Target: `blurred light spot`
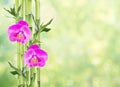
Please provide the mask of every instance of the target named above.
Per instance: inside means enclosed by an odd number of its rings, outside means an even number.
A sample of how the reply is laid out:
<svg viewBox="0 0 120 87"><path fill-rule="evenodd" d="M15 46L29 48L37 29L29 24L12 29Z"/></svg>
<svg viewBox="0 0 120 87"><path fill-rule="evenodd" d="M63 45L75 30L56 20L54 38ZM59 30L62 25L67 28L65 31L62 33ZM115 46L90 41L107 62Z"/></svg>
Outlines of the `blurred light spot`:
<svg viewBox="0 0 120 87"><path fill-rule="evenodd" d="M5 68L4 64L0 63L0 76L4 73L5 69Z"/></svg>
<svg viewBox="0 0 120 87"><path fill-rule="evenodd" d="M107 72L109 72L111 69L111 64L110 63L106 63L104 66L104 70Z"/></svg>
<svg viewBox="0 0 120 87"><path fill-rule="evenodd" d="M94 58L96 59L92 59L92 64L94 65L98 65L100 63L100 59L98 58Z"/></svg>
<svg viewBox="0 0 120 87"><path fill-rule="evenodd" d="M68 80L67 82L67 86L73 86L74 83L73 80Z"/></svg>
<svg viewBox="0 0 120 87"><path fill-rule="evenodd" d="M57 60L57 64L62 64L63 63L63 59L60 58Z"/></svg>

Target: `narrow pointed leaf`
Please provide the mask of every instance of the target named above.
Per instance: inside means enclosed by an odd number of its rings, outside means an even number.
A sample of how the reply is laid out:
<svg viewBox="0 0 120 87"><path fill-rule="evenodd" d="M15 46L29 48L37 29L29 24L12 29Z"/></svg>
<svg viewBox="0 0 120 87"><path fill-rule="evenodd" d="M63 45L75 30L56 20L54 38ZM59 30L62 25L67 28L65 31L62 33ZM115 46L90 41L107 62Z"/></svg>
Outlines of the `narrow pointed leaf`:
<svg viewBox="0 0 120 87"><path fill-rule="evenodd" d="M17 10L17 13L18 15L21 9L21 5L20 5Z"/></svg>
<svg viewBox="0 0 120 87"><path fill-rule="evenodd" d="M44 28L51 24L51 23L53 20L52 18L49 22L42 26Z"/></svg>
<svg viewBox="0 0 120 87"><path fill-rule="evenodd" d="M16 72L11 72L14 73L18 72L17 73L20 75L22 75L22 74L21 70L12 65L10 62L8 62L11 68L15 70Z"/></svg>
<svg viewBox="0 0 120 87"><path fill-rule="evenodd" d="M4 8L8 13L14 16L16 16L14 8L12 8L9 10L5 8Z"/></svg>
<svg viewBox="0 0 120 87"><path fill-rule="evenodd" d="M49 28L45 28L40 32L48 32L52 29Z"/></svg>
<svg viewBox="0 0 120 87"><path fill-rule="evenodd" d="M14 66L9 62L8 62L11 68L13 68L15 70L20 70Z"/></svg>
<svg viewBox="0 0 120 87"><path fill-rule="evenodd" d="M10 73L14 75L18 75L20 74L16 71L11 71Z"/></svg>

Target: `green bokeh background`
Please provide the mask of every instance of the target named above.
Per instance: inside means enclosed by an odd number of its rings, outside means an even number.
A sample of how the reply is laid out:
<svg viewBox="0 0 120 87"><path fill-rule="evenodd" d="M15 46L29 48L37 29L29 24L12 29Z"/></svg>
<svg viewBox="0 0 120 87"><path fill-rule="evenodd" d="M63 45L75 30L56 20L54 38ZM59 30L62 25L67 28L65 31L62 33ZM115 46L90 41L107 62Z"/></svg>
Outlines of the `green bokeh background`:
<svg viewBox="0 0 120 87"><path fill-rule="evenodd" d="M119 7L120 3L120 0L41 0L41 18L42 22L46 23L48 21L52 18L54 18L53 23L49 26L53 29L48 33L44 33L41 35L42 47L44 49L49 53L49 59L46 66L42 68L41 75L41 83L42 81L41 87L120 87L120 11ZM8 8L13 6L15 0L0 0L0 87L17 87L16 84L17 83L16 78L9 73L11 70L7 62L11 60L13 64L16 64L16 44L9 41L7 34L7 29L14 21L10 16L3 8Z"/></svg>

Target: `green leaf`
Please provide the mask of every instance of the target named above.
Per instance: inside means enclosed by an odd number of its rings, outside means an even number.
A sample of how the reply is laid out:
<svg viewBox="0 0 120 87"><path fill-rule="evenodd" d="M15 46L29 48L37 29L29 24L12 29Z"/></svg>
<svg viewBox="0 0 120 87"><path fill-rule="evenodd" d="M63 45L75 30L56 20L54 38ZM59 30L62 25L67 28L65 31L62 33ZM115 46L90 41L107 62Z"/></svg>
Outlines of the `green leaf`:
<svg viewBox="0 0 120 87"><path fill-rule="evenodd" d="M53 20L52 18L50 21L43 25L44 24L40 24L40 20L39 19L35 19L34 15L32 14L31 13L32 17L32 18L35 24L35 29L36 31L33 36L34 36L35 39L36 39L38 35L42 32L47 32L51 30L50 28L45 28L49 25L50 25ZM37 42L36 43L39 42L39 41L36 42L36 41L32 42L34 43Z"/></svg>
<svg viewBox="0 0 120 87"><path fill-rule="evenodd" d="M40 32L49 32L51 29L52 28L45 28Z"/></svg>
<svg viewBox="0 0 120 87"><path fill-rule="evenodd" d="M8 62L11 68L15 70L19 75L23 75L22 74L21 70L12 65L10 62ZM12 71L12 73L13 73L13 72ZM14 73L15 73L15 72L14 71Z"/></svg>
<svg viewBox="0 0 120 87"><path fill-rule="evenodd" d="M9 62L8 62L11 68L13 68L15 70L20 70L14 66Z"/></svg>
<svg viewBox="0 0 120 87"><path fill-rule="evenodd" d="M37 24L35 18L33 14L31 14L32 16L33 22L34 20L35 26Z"/></svg>
<svg viewBox="0 0 120 87"><path fill-rule="evenodd" d="M45 31L43 32L47 32L51 30L50 28L45 28L49 25L50 25L53 20L52 18L49 22L44 25L42 24L40 25L40 29L38 33L39 35L39 33Z"/></svg>
<svg viewBox="0 0 120 87"><path fill-rule="evenodd" d="M11 71L10 73L14 75L18 75L20 74L16 71Z"/></svg>
<svg viewBox="0 0 120 87"><path fill-rule="evenodd" d="M15 9L16 8L11 8L11 13L15 16L16 16Z"/></svg>
<svg viewBox="0 0 120 87"><path fill-rule="evenodd" d="M17 10L17 13L18 15L21 9L21 5L20 5Z"/></svg>
<svg viewBox="0 0 120 87"><path fill-rule="evenodd" d="M19 17L19 13L21 8L21 5L20 5L17 10L17 12L15 11L15 7L9 9L9 10L5 8L4 9L10 14L16 18L14 19L21 19L23 17Z"/></svg>
<svg viewBox="0 0 120 87"><path fill-rule="evenodd" d="M49 22L42 26L44 28L51 24L51 23L53 20L52 18Z"/></svg>
<svg viewBox="0 0 120 87"><path fill-rule="evenodd" d="M36 24L36 22L33 14L31 14L32 16L32 18L35 24Z"/></svg>
<svg viewBox="0 0 120 87"><path fill-rule="evenodd" d="M38 30L40 30L39 26L40 24L40 19L36 19L35 21L35 18L33 14L31 14L32 16L32 18L35 24L35 29L38 33Z"/></svg>
<svg viewBox="0 0 120 87"><path fill-rule="evenodd" d="M14 16L16 16L15 9L16 8L10 8L10 10L9 10L5 8L4 8L8 13Z"/></svg>

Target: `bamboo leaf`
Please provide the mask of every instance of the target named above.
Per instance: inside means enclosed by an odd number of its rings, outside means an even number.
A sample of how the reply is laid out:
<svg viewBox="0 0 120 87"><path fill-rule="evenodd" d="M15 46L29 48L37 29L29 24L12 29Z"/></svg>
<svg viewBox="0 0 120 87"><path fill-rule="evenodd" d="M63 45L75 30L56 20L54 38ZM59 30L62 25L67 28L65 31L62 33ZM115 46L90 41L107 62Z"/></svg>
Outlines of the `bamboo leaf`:
<svg viewBox="0 0 120 87"><path fill-rule="evenodd" d="M10 14L15 17L16 20L16 18L21 19L21 17L19 17L19 13L21 9L21 5L20 5L17 10L17 12L15 12L15 7L9 9L9 10L5 8L3 9L6 11Z"/></svg>
<svg viewBox="0 0 120 87"><path fill-rule="evenodd" d="M40 32L49 32L51 29L52 28L45 28Z"/></svg>
<svg viewBox="0 0 120 87"><path fill-rule="evenodd" d="M51 23L53 20L52 18L49 22L42 26L44 28L51 24Z"/></svg>
<svg viewBox="0 0 120 87"><path fill-rule="evenodd" d="M5 8L3 9L5 10L10 14L14 16L16 16L15 9L16 8L10 8L10 10L9 10Z"/></svg>
<svg viewBox="0 0 120 87"><path fill-rule="evenodd" d="M12 65L10 62L8 62L11 68L15 70L15 72L10 72L13 74L18 73L19 75L23 75L22 74L21 70Z"/></svg>
<svg viewBox="0 0 120 87"><path fill-rule="evenodd" d="M14 75L18 75L20 74L16 71L11 71L10 73Z"/></svg>
<svg viewBox="0 0 120 87"><path fill-rule="evenodd" d="M21 9L21 5L20 5L17 10L17 13L18 15Z"/></svg>
<svg viewBox="0 0 120 87"><path fill-rule="evenodd" d="M38 19L35 20L35 18L33 14L31 14L32 16L32 18L34 22L35 26L35 30L38 31L39 30L40 20Z"/></svg>
<svg viewBox="0 0 120 87"><path fill-rule="evenodd" d="M11 68L13 68L15 70L20 70L14 66L9 62L8 62Z"/></svg>
<svg viewBox="0 0 120 87"><path fill-rule="evenodd" d="M44 25L42 24L40 25L40 29L38 33L39 35L39 33L45 31L43 32L47 32L51 30L50 28L45 28L49 25L50 25L53 20L52 18L49 22Z"/></svg>

